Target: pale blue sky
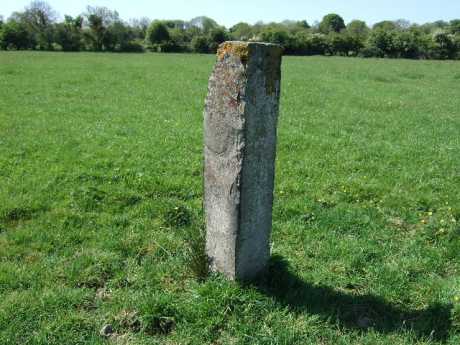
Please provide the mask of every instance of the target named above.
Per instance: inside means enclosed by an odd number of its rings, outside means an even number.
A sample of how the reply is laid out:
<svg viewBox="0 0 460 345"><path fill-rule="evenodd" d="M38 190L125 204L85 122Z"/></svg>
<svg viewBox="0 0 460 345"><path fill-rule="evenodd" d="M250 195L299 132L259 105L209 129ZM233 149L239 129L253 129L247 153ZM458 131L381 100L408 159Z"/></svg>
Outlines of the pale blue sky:
<svg viewBox="0 0 460 345"><path fill-rule="evenodd" d="M342 15L347 23L353 19L361 19L370 24L383 20L394 20L402 18L417 23L423 23L438 20L449 20L460 17L460 0L321 0L233 0L227 1L219 0L98 0L48 0L49 4L62 16L66 14L77 15L83 12L87 5L98 6L105 6L118 11L123 19L137 18L145 16L154 19L181 19L188 20L197 16L205 15L215 19L218 23L229 27L240 21L244 21L252 24L260 20L267 22L287 19L298 20L305 19L311 24L325 15L332 12ZM0 0L0 14L7 18L13 11L21 10L30 3L30 0Z"/></svg>

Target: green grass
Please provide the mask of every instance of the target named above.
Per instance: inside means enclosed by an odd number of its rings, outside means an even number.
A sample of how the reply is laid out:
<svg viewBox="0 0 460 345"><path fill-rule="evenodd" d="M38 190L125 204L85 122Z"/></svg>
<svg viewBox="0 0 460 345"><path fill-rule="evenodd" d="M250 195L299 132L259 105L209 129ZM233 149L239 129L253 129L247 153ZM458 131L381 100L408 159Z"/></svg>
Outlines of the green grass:
<svg viewBox="0 0 460 345"><path fill-rule="evenodd" d="M284 59L273 229L271 274L263 281L242 286L214 275L202 281L193 276L197 263L191 260L189 242L202 226L202 115L207 84L214 60L213 56L28 53L0 53L0 344L267 344L443 344L460 344L460 134L459 62L411 61L288 57ZM116 333L106 340L98 332L107 323Z"/></svg>

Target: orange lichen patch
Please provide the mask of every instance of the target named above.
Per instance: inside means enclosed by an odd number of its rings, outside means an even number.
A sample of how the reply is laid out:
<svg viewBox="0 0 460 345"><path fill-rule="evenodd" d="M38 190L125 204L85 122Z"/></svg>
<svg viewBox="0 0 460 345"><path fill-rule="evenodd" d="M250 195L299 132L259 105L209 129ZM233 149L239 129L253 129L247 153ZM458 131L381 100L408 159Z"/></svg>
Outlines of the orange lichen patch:
<svg viewBox="0 0 460 345"><path fill-rule="evenodd" d="M217 52L217 56L220 62L221 61L222 61L227 54L231 55L235 55L238 56L243 63L246 63L249 57L249 50L248 43L246 42L226 42L222 44L221 44Z"/></svg>

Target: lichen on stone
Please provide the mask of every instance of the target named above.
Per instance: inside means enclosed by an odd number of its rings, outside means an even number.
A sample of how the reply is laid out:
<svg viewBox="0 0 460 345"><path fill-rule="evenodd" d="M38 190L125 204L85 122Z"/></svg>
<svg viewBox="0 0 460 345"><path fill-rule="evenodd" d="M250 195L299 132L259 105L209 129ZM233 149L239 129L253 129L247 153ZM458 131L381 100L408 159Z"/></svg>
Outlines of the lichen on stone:
<svg viewBox="0 0 460 345"><path fill-rule="evenodd" d="M226 42L222 44L221 44L217 52L217 56L219 61L222 61L225 57L227 55L234 55L240 58L241 62L245 64L247 63L249 56L249 47L247 42Z"/></svg>

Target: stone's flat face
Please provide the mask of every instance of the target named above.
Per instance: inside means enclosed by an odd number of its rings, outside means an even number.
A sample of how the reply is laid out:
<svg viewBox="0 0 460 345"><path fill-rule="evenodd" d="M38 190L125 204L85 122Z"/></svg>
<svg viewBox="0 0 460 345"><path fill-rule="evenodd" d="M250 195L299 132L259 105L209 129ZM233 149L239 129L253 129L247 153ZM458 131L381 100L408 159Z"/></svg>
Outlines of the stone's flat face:
<svg viewBox="0 0 460 345"><path fill-rule="evenodd" d="M264 271L269 257L269 241L271 230L275 155L276 149L276 130L280 90L280 70L282 50L279 46L270 44L246 42L224 42L217 52L218 59L210 79L204 117L205 164L204 171L205 193L204 198L207 233L207 251L211 264L211 269L223 273L231 279L249 279Z"/></svg>
<svg viewBox="0 0 460 345"><path fill-rule="evenodd" d="M240 195L239 185L242 166L242 151L244 147L244 105L243 100L246 83L245 68L237 56L230 56L217 63L209 82L208 96L206 101L204 138L205 146L205 167L204 171L205 187L205 202L207 229L207 250L211 260L212 269L222 272L228 276L235 276L235 249L238 226Z"/></svg>

